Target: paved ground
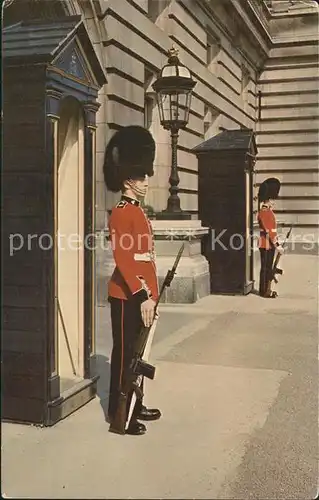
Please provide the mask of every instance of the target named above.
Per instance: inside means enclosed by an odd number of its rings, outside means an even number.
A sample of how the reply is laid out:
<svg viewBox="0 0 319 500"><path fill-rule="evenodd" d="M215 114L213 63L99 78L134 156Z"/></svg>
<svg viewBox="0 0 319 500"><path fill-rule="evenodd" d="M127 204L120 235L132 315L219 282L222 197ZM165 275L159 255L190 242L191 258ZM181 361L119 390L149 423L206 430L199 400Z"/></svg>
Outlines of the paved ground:
<svg viewBox="0 0 319 500"><path fill-rule="evenodd" d="M110 333L108 307L99 308L98 362L101 375L98 398L64 421L48 430L5 423L2 427L2 492L12 498L129 498L284 499L315 499L318 482L318 343L317 288L318 268L317 257L312 255L286 255L285 260L285 274L278 289L281 298L268 301L252 294L246 297L210 296L191 306L166 305L161 307L161 314L152 355L157 367L156 379L148 384L147 404L161 407L163 419L149 424L147 434L141 437L119 436L108 433L103 411L107 406L107 393L109 377Z"/></svg>

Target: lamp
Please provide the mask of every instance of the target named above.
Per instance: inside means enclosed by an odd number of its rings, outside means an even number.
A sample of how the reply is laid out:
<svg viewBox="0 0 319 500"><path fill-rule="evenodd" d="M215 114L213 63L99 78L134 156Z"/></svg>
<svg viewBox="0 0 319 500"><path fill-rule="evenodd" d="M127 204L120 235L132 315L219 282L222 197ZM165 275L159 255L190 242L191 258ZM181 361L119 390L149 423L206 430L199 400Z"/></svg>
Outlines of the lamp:
<svg viewBox="0 0 319 500"><path fill-rule="evenodd" d="M161 124L165 130L171 130L171 146L172 152L171 171L169 179L170 187L169 189L170 195L167 202L167 207L161 214L157 214L157 218L172 219L185 219L189 218L189 214L184 213L181 209L178 193L179 176L177 166L177 152L178 136L179 130L185 128L188 122L191 102L192 91L196 83L192 78L189 69L179 61L178 54L178 50L173 47L168 52L168 62L162 69L159 78L153 83L152 87L156 93L160 119Z"/></svg>

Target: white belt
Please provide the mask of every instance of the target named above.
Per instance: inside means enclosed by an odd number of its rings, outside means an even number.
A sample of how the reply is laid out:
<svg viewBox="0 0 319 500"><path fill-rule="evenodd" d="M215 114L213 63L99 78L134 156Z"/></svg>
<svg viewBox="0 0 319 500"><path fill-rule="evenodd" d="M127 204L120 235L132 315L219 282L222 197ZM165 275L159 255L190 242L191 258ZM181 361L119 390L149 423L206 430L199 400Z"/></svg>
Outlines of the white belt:
<svg viewBox="0 0 319 500"><path fill-rule="evenodd" d="M154 255L150 252L146 252L148 253L138 253L134 254L134 260L137 261L143 261L147 262L155 260L154 259Z"/></svg>

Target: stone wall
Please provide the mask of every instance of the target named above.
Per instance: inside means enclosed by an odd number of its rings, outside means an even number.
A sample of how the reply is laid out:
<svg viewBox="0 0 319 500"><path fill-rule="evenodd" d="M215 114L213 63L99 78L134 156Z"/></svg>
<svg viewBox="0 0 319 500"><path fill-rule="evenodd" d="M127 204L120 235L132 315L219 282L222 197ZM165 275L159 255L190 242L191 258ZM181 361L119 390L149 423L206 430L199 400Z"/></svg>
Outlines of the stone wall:
<svg viewBox="0 0 319 500"><path fill-rule="evenodd" d="M283 11L283 5L274 5L274 11L270 25L270 30L273 42L268 59L258 81L258 89L261 101L260 118L257 127L257 141L259 152L256 168L258 172L256 178L258 184L266 177L273 175L281 179L282 183L280 198L277 203L277 211L280 221L293 224L295 236L312 233L317 241L318 235L319 199L318 192L318 42L318 25L317 8L310 5L305 10L305 3L295 2L292 9Z"/></svg>

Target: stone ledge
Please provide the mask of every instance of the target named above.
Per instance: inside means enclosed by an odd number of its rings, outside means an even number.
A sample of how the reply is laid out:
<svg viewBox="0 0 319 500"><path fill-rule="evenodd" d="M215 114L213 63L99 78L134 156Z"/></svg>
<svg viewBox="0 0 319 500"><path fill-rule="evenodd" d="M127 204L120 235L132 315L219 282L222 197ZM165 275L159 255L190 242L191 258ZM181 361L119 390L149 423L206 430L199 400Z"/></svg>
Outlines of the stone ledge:
<svg viewBox="0 0 319 500"><path fill-rule="evenodd" d="M198 300L210 294L210 282L208 273L204 273L193 277L175 277L170 287L166 288L161 303L188 304L194 303ZM159 286L161 286L164 278L159 278Z"/></svg>

